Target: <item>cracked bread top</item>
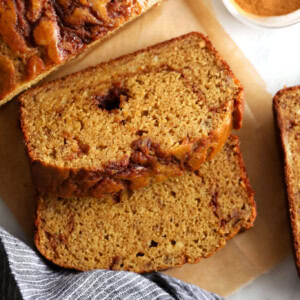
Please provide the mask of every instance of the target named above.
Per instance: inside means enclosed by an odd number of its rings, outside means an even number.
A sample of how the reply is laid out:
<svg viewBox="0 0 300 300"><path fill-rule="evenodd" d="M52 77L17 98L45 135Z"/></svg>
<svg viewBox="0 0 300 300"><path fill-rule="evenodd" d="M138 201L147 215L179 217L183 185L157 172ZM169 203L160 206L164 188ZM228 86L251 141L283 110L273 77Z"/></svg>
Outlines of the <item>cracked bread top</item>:
<svg viewBox="0 0 300 300"><path fill-rule="evenodd" d="M154 0L119 0L115 1L109 0L32 0L28 1L20 0L0 1L0 105L5 103L15 95L43 77L57 66L60 65L84 50L88 46L101 39L131 19L139 15L147 9L160 1Z"/></svg>

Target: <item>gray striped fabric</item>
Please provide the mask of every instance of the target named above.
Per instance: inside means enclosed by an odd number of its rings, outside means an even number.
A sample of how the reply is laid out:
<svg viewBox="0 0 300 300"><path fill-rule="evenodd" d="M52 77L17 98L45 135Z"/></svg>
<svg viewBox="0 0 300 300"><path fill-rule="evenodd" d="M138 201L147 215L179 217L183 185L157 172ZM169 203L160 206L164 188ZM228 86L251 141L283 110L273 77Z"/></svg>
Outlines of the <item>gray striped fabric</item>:
<svg viewBox="0 0 300 300"><path fill-rule="evenodd" d="M115 300L119 299L126 300L159 300L182 299L219 300L224 299L218 296L200 289L195 286L184 283L179 280L157 273L142 275L129 272L98 270L87 272L76 272L59 268L47 262L34 250L21 241L12 236L0 227L0 299L3 300L23 299L28 300L69 300L88 299Z"/></svg>

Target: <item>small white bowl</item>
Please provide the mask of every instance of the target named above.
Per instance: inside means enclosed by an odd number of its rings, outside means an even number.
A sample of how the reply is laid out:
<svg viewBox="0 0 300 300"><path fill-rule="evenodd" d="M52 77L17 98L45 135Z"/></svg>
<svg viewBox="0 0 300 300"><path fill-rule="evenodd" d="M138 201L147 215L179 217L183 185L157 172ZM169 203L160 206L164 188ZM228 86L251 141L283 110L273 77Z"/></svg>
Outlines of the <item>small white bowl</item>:
<svg viewBox="0 0 300 300"><path fill-rule="evenodd" d="M280 16L276 16L268 17L258 16L247 12L242 9L232 0L223 0L224 5L233 16L237 19L243 23L251 26L255 26L269 28L280 28L290 26L300 22L300 9L288 14Z"/></svg>

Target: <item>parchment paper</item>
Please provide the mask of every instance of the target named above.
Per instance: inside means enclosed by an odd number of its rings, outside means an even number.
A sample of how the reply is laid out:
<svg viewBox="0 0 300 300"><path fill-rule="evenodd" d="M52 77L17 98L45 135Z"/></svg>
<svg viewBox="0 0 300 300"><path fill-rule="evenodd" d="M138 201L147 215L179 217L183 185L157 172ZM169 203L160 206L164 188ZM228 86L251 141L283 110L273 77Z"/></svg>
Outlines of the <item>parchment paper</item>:
<svg viewBox="0 0 300 300"><path fill-rule="evenodd" d="M264 83L255 70L219 24L211 12L207 0L169 0L154 9L136 21L130 24L95 49L91 50L88 54L65 66L48 78L52 79L81 69L100 62L191 31L200 31L206 33L219 51L232 68L235 74L241 81L245 88L247 105L245 111L243 129L237 132L241 139L243 153L252 186L256 194L258 216L254 228L236 237L224 248L211 258L205 259L195 265L186 265L179 269L168 270L166 273L224 296L229 294L267 270L280 261L291 252L290 247L287 213L278 154L274 132L271 105L271 95L266 92ZM23 228L30 237L33 233L34 193L29 174L28 165L24 151L21 136L18 127L18 108L15 100L0 108L0 195L14 214Z"/></svg>

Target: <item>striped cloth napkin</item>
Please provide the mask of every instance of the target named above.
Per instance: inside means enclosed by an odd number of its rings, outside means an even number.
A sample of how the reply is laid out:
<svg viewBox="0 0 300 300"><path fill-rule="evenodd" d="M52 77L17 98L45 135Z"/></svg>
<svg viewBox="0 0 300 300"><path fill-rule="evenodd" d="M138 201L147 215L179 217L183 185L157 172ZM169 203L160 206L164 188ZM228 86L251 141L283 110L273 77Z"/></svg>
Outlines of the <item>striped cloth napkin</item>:
<svg viewBox="0 0 300 300"><path fill-rule="evenodd" d="M34 250L21 241L15 238L0 227L0 300L12 300L16 299L33 300L84 300L88 299L115 300L179 300L183 299L220 300L224 298L205 291L193 285L187 284L174 278L158 273L154 273L143 275L128 272L120 271L98 270L86 272L76 272L59 268L47 262Z"/></svg>

